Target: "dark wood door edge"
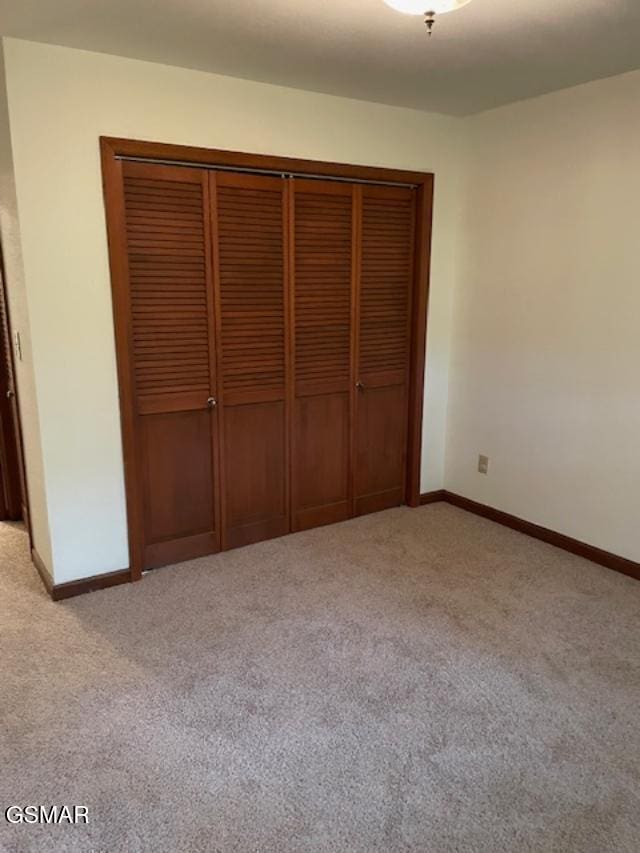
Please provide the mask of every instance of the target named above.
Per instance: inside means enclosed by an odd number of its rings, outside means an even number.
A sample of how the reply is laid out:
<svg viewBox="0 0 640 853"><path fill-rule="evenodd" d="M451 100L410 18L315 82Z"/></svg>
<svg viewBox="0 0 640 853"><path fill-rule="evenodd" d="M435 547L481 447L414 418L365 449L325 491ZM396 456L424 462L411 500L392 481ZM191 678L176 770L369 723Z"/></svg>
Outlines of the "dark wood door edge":
<svg viewBox="0 0 640 853"><path fill-rule="evenodd" d="M4 261L0 244L0 343L2 350L0 357L0 473L2 480L0 487L4 494L3 518L16 521L23 519L27 527L30 543L33 542L28 507L28 498L24 459L24 448L16 382L15 362L11 334L11 326Z"/></svg>
<svg viewBox="0 0 640 853"><path fill-rule="evenodd" d="M59 584L55 584L37 551L32 549L31 554L33 563L48 593L53 601L59 601L87 593L131 582L131 574L129 569L125 569Z"/></svg>
<svg viewBox="0 0 640 853"><path fill-rule="evenodd" d="M445 490L437 490L421 495L421 504L443 501L505 526L615 571L640 580L640 563L628 559L528 521L481 503Z"/></svg>

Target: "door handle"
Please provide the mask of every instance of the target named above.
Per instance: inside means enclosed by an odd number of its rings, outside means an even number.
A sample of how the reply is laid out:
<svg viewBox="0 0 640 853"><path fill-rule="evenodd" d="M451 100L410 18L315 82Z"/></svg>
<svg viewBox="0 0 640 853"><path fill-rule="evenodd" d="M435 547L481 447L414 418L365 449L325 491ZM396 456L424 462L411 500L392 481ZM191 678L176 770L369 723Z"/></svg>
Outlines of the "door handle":
<svg viewBox="0 0 640 853"><path fill-rule="evenodd" d="M217 400L213 397L209 397L207 400L207 406L210 408L215 408L217 405Z"/></svg>
<svg viewBox="0 0 640 853"><path fill-rule="evenodd" d="M359 380L357 380L355 384L356 389L360 391L362 391L366 390L366 385L365 387L364 383Z"/></svg>

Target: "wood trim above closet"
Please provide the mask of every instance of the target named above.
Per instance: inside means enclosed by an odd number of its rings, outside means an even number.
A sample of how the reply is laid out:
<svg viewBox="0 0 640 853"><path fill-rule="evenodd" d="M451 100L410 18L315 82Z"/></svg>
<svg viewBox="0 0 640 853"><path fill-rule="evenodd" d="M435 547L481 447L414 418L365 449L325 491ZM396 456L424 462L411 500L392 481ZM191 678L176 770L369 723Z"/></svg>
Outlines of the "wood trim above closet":
<svg viewBox="0 0 640 853"><path fill-rule="evenodd" d="M376 183L397 183L413 185L419 189L423 186L432 195L434 174L404 170L284 157L170 144L103 136L99 138L103 155L114 157L137 158L151 160L163 160L205 166L219 166L232 171L236 169L256 169L284 174L292 173L314 175L358 181L370 181Z"/></svg>
<svg viewBox="0 0 640 853"><path fill-rule="evenodd" d="M433 181L432 174L250 154L104 137L100 139L113 294L132 581L146 568L403 503L418 507ZM158 254L168 253L183 285L174 313L194 337L205 322L212 330L208 352L203 340L196 349L209 363L195 366L196 381L182 382L180 366L163 367L161 348L170 338L157 332L157 323L170 324L168 293L157 263ZM297 470L312 476L313 425L306 451L299 419L308 426L317 418L326 426L321 440L341 446L332 486L302 495ZM203 477L168 466L170 489L162 496L164 473L148 465L149 440L158 454L165 447L210 442L211 490ZM368 463L354 436L360 408L376 441L390 436L391 446L385 456L386 474L367 475ZM162 504L172 501L178 518L182 502L195 493L206 508L196 528L172 527ZM269 478L282 465L282 479L275 492L255 493L264 486L266 449L281 445L283 450L269 460ZM131 276L142 276L136 292L149 299L132 313ZM252 253L270 268L257 289ZM382 309L394 316L387 339L378 333ZM152 234L132 234L131 220L152 223ZM136 364L134 354L141 337L152 358ZM254 477L252 488L244 494L238 480L241 470ZM263 383L253 349L263 354L269 366ZM248 304L239 303L238 283L247 280ZM313 329L316 319L322 328L336 327L326 341ZM243 257L239 234L254 242ZM403 254L401 239L412 240L411 257ZM282 248L277 247L276 220L282 221ZM149 214L140 207L131 217L131 204L156 206ZM385 221L391 222L386 246L380 241ZM371 274L367 254L379 265L381 275ZM158 496L151 517L144 496ZM304 353L317 354L317 364L305 366ZM407 342L394 336L406 322ZM260 243L260 217L269 236ZM331 282L322 272L324 262L331 265ZM152 319L150 329L141 331L140 320ZM126 175L138 176L125 192ZM329 242L320 247L316 234L324 234ZM350 339L339 331L350 322ZM200 288L206 279L207 291L207 306ZM393 414L396 406L404 412L399 419ZM195 355L180 361L194 365ZM343 435L345 417L351 433ZM201 221L197 210L210 211Z"/></svg>

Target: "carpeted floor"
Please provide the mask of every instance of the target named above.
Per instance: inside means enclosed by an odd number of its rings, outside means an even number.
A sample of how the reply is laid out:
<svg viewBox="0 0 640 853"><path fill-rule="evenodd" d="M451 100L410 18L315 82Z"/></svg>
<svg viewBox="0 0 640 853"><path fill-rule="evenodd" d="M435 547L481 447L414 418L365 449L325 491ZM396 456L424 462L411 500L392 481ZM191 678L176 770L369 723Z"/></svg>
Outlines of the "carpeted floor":
<svg viewBox="0 0 640 853"><path fill-rule="evenodd" d="M0 814L0 850L196 853L201 851L423 853L619 853L640 851L640 583L441 503L415 510L401 508L150 573L142 582L55 604L48 600L28 559L24 532L0 524L1 648L0 804L87 804L90 826L8 826Z"/></svg>

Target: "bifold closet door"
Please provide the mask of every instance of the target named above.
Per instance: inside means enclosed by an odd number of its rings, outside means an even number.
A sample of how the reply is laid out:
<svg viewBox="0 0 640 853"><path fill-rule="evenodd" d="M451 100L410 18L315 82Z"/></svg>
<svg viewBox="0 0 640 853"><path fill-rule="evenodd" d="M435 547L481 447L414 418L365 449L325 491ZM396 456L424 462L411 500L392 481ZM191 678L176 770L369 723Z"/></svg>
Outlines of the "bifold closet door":
<svg viewBox="0 0 640 853"><path fill-rule="evenodd" d="M206 172L198 169L123 162L125 262L129 288L128 346L134 407L135 459L138 505L134 507L141 546L140 563L146 569L214 552L220 548L217 478L217 414L212 406L216 392L213 298L210 253L209 196Z"/></svg>
<svg viewBox="0 0 640 853"><path fill-rule="evenodd" d="M415 193L407 188L215 171L197 168L121 161L123 189L117 236L118 320L128 350L119 374L134 405L122 413L130 421L132 441L127 450L130 513L135 565L150 568L403 504L405 498Z"/></svg>
<svg viewBox="0 0 640 853"><path fill-rule="evenodd" d="M355 513L359 515L403 504L405 495L406 457L407 448L411 302L414 253L415 193L409 188L365 186L361 190L361 205L359 244L359 271L357 335L357 379L355 445Z"/></svg>
<svg viewBox="0 0 640 853"><path fill-rule="evenodd" d="M294 353L295 372L292 441L292 527L297 530L346 519L352 514L351 462L353 386L354 235L353 186L345 183L296 179L290 182L293 188L293 215L291 219L294 249L293 275Z"/></svg>
<svg viewBox="0 0 640 853"><path fill-rule="evenodd" d="M281 535L289 531L289 451L287 385L289 375L288 352L287 244L285 238L287 211L285 196L286 182L280 178L219 172L210 175L213 230L213 247L218 324L217 344L221 378L218 401L221 415L221 460L223 547L230 548Z"/></svg>

